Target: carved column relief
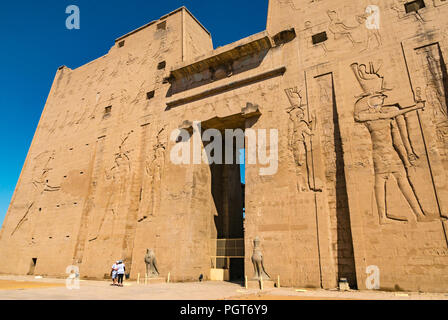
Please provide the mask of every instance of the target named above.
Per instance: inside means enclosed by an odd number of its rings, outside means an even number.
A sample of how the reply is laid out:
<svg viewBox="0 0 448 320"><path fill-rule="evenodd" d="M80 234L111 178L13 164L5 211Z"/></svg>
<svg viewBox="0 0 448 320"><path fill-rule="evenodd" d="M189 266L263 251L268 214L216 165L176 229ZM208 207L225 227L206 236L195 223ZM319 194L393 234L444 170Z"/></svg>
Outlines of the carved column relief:
<svg viewBox="0 0 448 320"><path fill-rule="evenodd" d="M143 221L149 217L155 217L159 211L160 207L162 187L162 179L165 166L166 157L167 135L166 128L161 128L157 134L156 139L148 153L144 161L144 173L141 195L141 201L139 217L139 221Z"/></svg>
<svg viewBox="0 0 448 320"><path fill-rule="evenodd" d="M141 131L140 150L138 158L135 165L136 169L132 172L130 181L129 182L131 199L129 207L127 208L125 232L123 240L122 252L122 256L127 266L127 273L131 273L133 266L132 262L133 260L134 242L136 235L138 222L143 220L139 219L140 204L143 189L142 186L142 181L145 177L144 173L145 169L145 159L148 134L150 123L141 126Z"/></svg>
<svg viewBox="0 0 448 320"><path fill-rule="evenodd" d="M419 65L421 73L424 77L423 78L424 83L422 87L418 87L415 93L426 100L426 109L430 112L431 120L436 129L436 137L438 149L443 161L445 169L448 173L448 118L447 103L448 77L447 70L439 44L437 43L414 50L419 57Z"/></svg>
<svg viewBox="0 0 448 320"><path fill-rule="evenodd" d="M116 150L116 152L111 158L112 160L106 168L99 182L101 183L101 189L106 195L106 202L102 213L95 217L92 226L92 233L88 240L92 242L99 239L104 240L110 239L114 232L115 223L121 213L129 188L129 179L131 171L131 162L130 155L132 152L128 145L128 141L133 132L134 131L122 135L120 144ZM108 227L104 227L107 223Z"/></svg>
<svg viewBox="0 0 448 320"><path fill-rule="evenodd" d="M331 239L331 246L336 262L338 279L343 278L347 278L352 288L356 287L356 275L350 219L350 214L346 186L342 143L336 104L332 72L314 77L311 81L310 88L311 101L317 114L317 132L322 155L321 157L323 165L325 184L324 190L326 194L330 219Z"/></svg>
<svg viewBox="0 0 448 320"><path fill-rule="evenodd" d="M293 154L295 163L296 173L296 180L297 190L301 192L320 191L319 186L316 186L313 175L312 150L312 138L315 128L313 120L308 120L308 113L307 106L302 103L302 92L297 87L286 89L285 91L291 105L287 110L290 119L289 130L289 147Z"/></svg>
<svg viewBox="0 0 448 320"><path fill-rule="evenodd" d="M446 178L448 173L448 116L447 108L448 76L446 64L444 59L440 42L433 42L427 45L423 46L415 39L411 39L402 43L405 61L408 67L409 78L414 92L415 99L425 101L425 108L417 114L419 121L420 140L424 148L420 148L426 154L425 161L420 164L426 167L429 174L429 178L432 184L433 199L431 199L434 204L431 210L443 219L448 217L448 186Z"/></svg>

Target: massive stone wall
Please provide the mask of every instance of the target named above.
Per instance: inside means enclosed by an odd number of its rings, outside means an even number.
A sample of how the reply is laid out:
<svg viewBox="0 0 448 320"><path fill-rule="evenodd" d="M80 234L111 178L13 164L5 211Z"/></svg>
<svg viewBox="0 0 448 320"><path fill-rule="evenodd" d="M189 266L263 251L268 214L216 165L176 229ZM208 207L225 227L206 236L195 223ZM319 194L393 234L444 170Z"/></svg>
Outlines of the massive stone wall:
<svg viewBox="0 0 448 320"><path fill-rule="evenodd" d="M185 143L171 140L171 133L178 128L190 129L195 120L212 129L278 129L278 143L268 139L267 146L278 150L278 171L273 175L259 175L265 164L246 164L244 240L245 244L245 273L251 277L253 240L259 236L266 270L273 279L280 275L282 285L334 288L340 278L347 278L352 287L365 288L369 265L380 269L380 285L382 289L446 291L448 283L446 272L448 259L446 186L447 154L447 29L448 8L442 0L415 2L396 0L386 1L270 0L267 30L232 44L213 50L210 35L184 7L119 39L107 55L75 70L65 67L58 70L0 235L0 257L8 263L0 265L0 272L27 274L34 257L38 259L34 273L63 276L68 265L78 265L83 277L102 278L114 260L125 259L132 279L145 272L144 256L148 247L156 252L161 276L177 281L196 280L202 273L207 279L216 249L216 238L240 235L222 219L232 211L240 211L241 185L236 186L237 167L214 167L207 164L174 164L170 159L171 149Z"/></svg>
<svg viewBox="0 0 448 320"><path fill-rule="evenodd" d="M428 290L446 291L445 269L447 261L446 214L446 177L444 133L446 124L446 84L447 24L448 8L443 1L342 1L336 2L323 1L271 1L267 30L274 33L287 27L295 27L298 32L301 67L305 74L305 81L302 85L308 98L308 108L315 109L325 172L333 250L337 257L338 274L349 277L344 270L353 274L353 257L355 262L358 287L364 288L367 275L366 268L371 265L378 266L381 274L381 287L389 289ZM338 199L336 205L336 219L333 212L335 194ZM367 28L368 23L379 23L378 27ZM336 183L335 192L330 190L332 183ZM336 163L330 164L336 156Z"/></svg>

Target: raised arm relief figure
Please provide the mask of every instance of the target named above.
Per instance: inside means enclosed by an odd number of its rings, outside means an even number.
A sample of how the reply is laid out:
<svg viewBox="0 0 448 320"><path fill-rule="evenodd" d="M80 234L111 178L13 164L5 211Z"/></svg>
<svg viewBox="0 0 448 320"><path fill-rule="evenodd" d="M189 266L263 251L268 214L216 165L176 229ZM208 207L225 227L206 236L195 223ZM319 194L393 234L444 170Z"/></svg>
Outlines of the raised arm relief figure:
<svg viewBox="0 0 448 320"><path fill-rule="evenodd" d="M400 107L398 104L386 105L384 100L388 97L383 93L390 90L384 87L384 80L371 65L370 71L366 72L366 65L351 64L352 69L364 92L359 98L355 105L354 117L356 122L363 123L369 131L371 137L374 169L375 173L375 192L380 224L387 224L390 220L407 221L407 217L393 215L387 211L386 189L388 180L394 178L400 191L408 203L417 220L421 222L434 220L423 213L421 205L409 178L410 169L413 165L410 160L415 156L410 145L406 127L399 128L407 123L400 117L410 112L423 109L425 105L423 101L417 101L416 105L404 108ZM408 152L412 152L410 156Z"/></svg>

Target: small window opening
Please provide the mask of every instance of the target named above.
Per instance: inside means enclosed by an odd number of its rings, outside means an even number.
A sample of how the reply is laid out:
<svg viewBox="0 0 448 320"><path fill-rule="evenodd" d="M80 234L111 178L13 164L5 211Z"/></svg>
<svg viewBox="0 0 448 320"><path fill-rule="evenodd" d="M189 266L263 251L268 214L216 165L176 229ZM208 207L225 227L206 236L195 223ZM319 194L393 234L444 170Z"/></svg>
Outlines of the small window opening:
<svg viewBox="0 0 448 320"><path fill-rule="evenodd" d="M421 9L426 7L424 1L425 0L416 0L404 4L406 12L406 13L417 12Z"/></svg>
<svg viewBox="0 0 448 320"><path fill-rule="evenodd" d="M149 91L151 92L147 92L147 100L151 100L150 99L154 98L155 94L155 91Z"/></svg>
<svg viewBox="0 0 448 320"><path fill-rule="evenodd" d="M105 108L104 117L102 118L107 118L111 116L112 106L109 106Z"/></svg>
<svg viewBox="0 0 448 320"><path fill-rule="evenodd" d="M326 32L320 32L322 33L318 33L312 36L312 41L313 45L315 45L326 41L327 39L328 41L328 37Z"/></svg>
<svg viewBox="0 0 448 320"><path fill-rule="evenodd" d="M30 269L29 270L28 275L33 275L34 273L35 268L37 264L37 258L32 258L30 265Z"/></svg>
<svg viewBox="0 0 448 320"><path fill-rule="evenodd" d="M125 43L124 39L123 41L119 42L118 45L119 48L123 47Z"/></svg>
<svg viewBox="0 0 448 320"><path fill-rule="evenodd" d="M163 22L158 24L157 26L157 30L166 30L167 23L166 22L166 21Z"/></svg>
<svg viewBox="0 0 448 320"><path fill-rule="evenodd" d="M157 68L159 69L157 70L161 70L166 68L166 61L163 61L159 63Z"/></svg>

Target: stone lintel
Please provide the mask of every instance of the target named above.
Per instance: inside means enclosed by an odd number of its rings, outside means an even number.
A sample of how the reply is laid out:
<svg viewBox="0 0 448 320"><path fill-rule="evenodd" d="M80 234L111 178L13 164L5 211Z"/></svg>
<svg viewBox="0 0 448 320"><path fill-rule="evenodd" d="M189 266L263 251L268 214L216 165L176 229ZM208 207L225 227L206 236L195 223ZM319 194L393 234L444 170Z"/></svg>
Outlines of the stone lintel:
<svg viewBox="0 0 448 320"><path fill-rule="evenodd" d="M253 54L258 53L264 50L269 50L272 46L271 40L268 34L265 31L226 46L213 50L210 55L206 57L202 56L191 62L184 63L177 66L172 69L170 75L170 79L181 79L187 76L195 74L211 68L216 68L219 66L230 64L234 61Z"/></svg>
<svg viewBox="0 0 448 320"><path fill-rule="evenodd" d="M199 93L184 97L171 100L167 102L167 109L170 109L179 105L189 103L231 90L260 81L277 76L282 75L286 72L286 66L281 66L253 76L238 80L219 86L203 91Z"/></svg>

